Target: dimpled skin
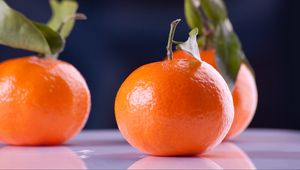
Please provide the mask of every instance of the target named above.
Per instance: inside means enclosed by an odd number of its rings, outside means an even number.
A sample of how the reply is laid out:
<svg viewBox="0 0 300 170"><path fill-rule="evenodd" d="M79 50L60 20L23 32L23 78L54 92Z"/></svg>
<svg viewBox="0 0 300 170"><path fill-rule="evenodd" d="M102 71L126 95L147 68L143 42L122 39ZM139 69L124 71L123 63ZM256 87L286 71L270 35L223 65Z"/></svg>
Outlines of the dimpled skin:
<svg viewBox="0 0 300 170"><path fill-rule="evenodd" d="M174 59L148 64L141 67L134 71L123 83L118 92L115 103L115 115L118 126L122 134L131 145L148 154L163 156L171 156L200 154L214 147L222 141L227 133L232 123L234 114L232 97L226 83L219 73L211 66L205 62L201 63L188 60L178 60Z"/></svg>
<svg viewBox="0 0 300 170"><path fill-rule="evenodd" d="M241 133L248 127L252 120L254 116L257 106L258 98L258 94L255 79L248 67L244 64L242 64L238 74L235 86L232 93L233 97L235 112L234 120L231 128L229 132L226 137L226 139L230 139L236 137ZM215 52L214 48L209 50L201 52L201 56L202 60L210 64L215 68L217 67L215 60ZM179 58L192 59L191 56L183 51L176 51L174 54L174 58Z"/></svg>
<svg viewBox="0 0 300 170"><path fill-rule="evenodd" d="M24 57L5 61L0 66L0 140L8 144L15 145L54 145L61 144L81 131L88 117L90 109L90 94L86 82L79 72L71 65L65 62L48 58L42 59L35 57Z"/></svg>

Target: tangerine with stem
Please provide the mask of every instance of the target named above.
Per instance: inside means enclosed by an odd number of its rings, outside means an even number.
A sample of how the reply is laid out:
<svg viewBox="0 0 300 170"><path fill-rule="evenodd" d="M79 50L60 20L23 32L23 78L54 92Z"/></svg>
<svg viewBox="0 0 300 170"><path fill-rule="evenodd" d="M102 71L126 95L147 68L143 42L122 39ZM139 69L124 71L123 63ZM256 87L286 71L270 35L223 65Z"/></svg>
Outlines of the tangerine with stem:
<svg viewBox="0 0 300 170"><path fill-rule="evenodd" d="M115 102L115 115L118 126L122 134L130 144L147 154L163 156L171 156L200 154L218 145L225 137L232 123L234 114L232 97L229 89L225 81L219 73L211 66L205 62L196 62L191 60L179 59L173 58L172 45L172 41L178 20L171 23L171 29L167 48L168 52L168 59L161 61L148 64L140 67L128 76L121 86L117 94Z"/></svg>

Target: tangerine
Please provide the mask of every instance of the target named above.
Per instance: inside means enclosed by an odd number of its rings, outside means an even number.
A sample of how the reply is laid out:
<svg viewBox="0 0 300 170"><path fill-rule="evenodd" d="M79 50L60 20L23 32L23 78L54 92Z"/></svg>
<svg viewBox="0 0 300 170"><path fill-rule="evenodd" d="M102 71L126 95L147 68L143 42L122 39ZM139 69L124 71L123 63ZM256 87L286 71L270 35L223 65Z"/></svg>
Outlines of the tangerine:
<svg viewBox="0 0 300 170"><path fill-rule="evenodd" d="M40 58L32 56L8 60L1 63L0 68L0 140L8 144L15 145L55 145L63 143L76 134L82 129L88 117L90 109L90 95L89 90L85 81L81 74L71 64L52 58Z"/></svg>
<svg viewBox="0 0 300 170"><path fill-rule="evenodd" d="M121 86L117 94L115 102L115 113L116 121L121 132L125 139L132 145L142 151L149 154L163 156L191 155L200 154L215 147L224 139L230 128L233 120L234 112L233 102L231 93L225 81L219 73L210 65L205 62L185 59L175 59L173 56L172 45L176 27L180 20L179 19L172 22L167 47L167 60L152 63L141 66L128 76ZM199 53L195 52L197 45L197 38L198 30L194 29L190 33L189 39L179 47L184 47L186 51L190 51L190 56L198 58Z"/></svg>
<svg viewBox="0 0 300 170"><path fill-rule="evenodd" d="M120 88L117 94L115 104L115 114L117 123L120 130L129 143L144 152L150 154L163 156L180 155L190 155L202 153L218 145L225 137L232 123L234 111L232 97L229 89L225 81L219 73L211 66L207 63L181 59L172 59L148 64L139 68L129 75Z"/></svg>

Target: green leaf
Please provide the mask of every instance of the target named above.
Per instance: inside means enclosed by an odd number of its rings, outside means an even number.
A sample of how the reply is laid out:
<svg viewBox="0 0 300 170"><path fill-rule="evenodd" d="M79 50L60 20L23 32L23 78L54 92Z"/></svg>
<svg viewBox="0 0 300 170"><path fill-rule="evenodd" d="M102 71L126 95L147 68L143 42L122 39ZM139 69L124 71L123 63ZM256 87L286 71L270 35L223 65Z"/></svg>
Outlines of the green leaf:
<svg viewBox="0 0 300 170"><path fill-rule="evenodd" d="M201 15L195 3L200 2L197 0L185 0L184 4L185 12L185 17L188 24L190 28L198 28L199 32L199 35L202 35L202 29L203 25L202 24L202 20Z"/></svg>
<svg viewBox="0 0 300 170"><path fill-rule="evenodd" d="M225 21L228 17L226 7L222 0L200 0L201 4L201 6L205 14L208 18L210 20L215 24Z"/></svg>
<svg viewBox="0 0 300 170"><path fill-rule="evenodd" d="M242 50L241 44L239 40L237 35L236 35L228 18L227 10L223 0L185 0L185 11L186 19L190 28L203 27L202 31L205 30L210 34L205 33L198 41L198 46L205 49L210 48L216 48L216 61L218 69L223 76L226 81L231 89L233 89L240 67L241 63L245 64L252 72L254 76L254 71L249 63ZM189 41L186 46L191 43Z"/></svg>
<svg viewBox="0 0 300 170"><path fill-rule="evenodd" d="M228 19L224 22L219 24L216 29L215 38L216 58L216 62L219 69L224 78L227 82L231 90L232 89L233 89L241 64L243 55L240 42L237 36L233 31L230 23Z"/></svg>
<svg viewBox="0 0 300 170"><path fill-rule="evenodd" d="M63 47L64 42L60 35L51 29L44 25L32 22L20 13L10 8L4 1L5 0L0 0L0 44L9 46L15 48L33 51L45 54L54 54L60 51Z"/></svg>
<svg viewBox="0 0 300 170"><path fill-rule="evenodd" d="M179 49L183 50L189 53L196 59L199 61L201 61L199 49L197 42L198 28L193 29L189 34L189 37L187 41L183 43L178 45Z"/></svg>
<svg viewBox="0 0 300 170"><path fill-rule="evenodd" d="M78 3L75 1L77 0L49 0L50 5L52 10L52 16L50 20L47 25L52 28L52 29L58 31L60 28L60 33L62 37L67 38L71 32L74 26L75 22L75 17L78 7Z"/></svg>
<svg viewBox="0 0 300 170"><path fill-rule="evenodd" d="M51 48L52 54L55 54L61 52L64 47L64 40L59 36L61 38L57 38L57 32L55 32L49 27L45 25L38 23L34 22L33 24L37 27L44 36L47 41L47 42Z"/></svg>

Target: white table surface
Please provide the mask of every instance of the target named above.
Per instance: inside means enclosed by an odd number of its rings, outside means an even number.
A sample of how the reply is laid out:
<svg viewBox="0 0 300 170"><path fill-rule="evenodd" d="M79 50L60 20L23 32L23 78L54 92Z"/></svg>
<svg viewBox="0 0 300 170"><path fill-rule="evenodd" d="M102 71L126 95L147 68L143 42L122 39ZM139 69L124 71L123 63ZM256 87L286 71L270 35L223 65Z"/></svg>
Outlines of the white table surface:
<svg viewBox="0 0 300 170"><path fill-rule="evenodd" d="M223 143L214 150L202 156L188 157L154 157L145 155L132 147L124 140L118 131L114 130L82 131L83 132L62 146L50 147L17 147L0 145L0 169L256 169L300 169L300 131L277 130L259 129L250 129L234 140L230 142Z"/></svg>

